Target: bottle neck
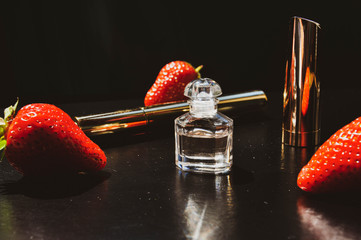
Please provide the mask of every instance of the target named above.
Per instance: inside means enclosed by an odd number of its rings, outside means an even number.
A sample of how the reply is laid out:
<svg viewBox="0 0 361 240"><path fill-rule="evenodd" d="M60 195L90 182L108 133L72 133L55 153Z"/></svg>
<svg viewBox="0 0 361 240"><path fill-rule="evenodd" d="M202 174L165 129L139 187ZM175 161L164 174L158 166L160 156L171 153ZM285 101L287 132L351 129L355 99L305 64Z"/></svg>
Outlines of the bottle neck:
<svg viewBox="0 0 361 240"><path fill-rule="evenodd" d="M207 100L190 100L188 101L190 106L190 113L198 117L205 117L214 116L217 112L217 106L218 100L216 99L211 99Z"/></svg>

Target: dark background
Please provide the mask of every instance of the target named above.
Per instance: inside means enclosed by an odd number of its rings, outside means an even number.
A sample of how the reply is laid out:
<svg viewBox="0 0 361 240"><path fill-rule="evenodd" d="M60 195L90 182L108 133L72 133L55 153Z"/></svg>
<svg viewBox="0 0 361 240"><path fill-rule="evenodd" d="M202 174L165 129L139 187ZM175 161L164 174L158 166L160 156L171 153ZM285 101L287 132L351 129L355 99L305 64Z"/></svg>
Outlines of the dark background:
<svg viewBox="0 0 361 240"><path fill-rule="evenodd" d="M195 66L204 65L201 72L203 77L210 77L221 84L224 94L252 89L261 89L266 91L283 91L285 62L287 50L289 21L292 16L301 16L321 23L318 70L322 85L322 89L353 88L359 87L360 77L361 30L360 23L361 2L357 1L284 1L280 2L270 1L128 1L94 1L3 1L1 6L0 31L0 71L1 87L0 108L14 103L16 97L20 97L21 105L31 102L63 103L68 102L117 99L142 99L154 81L160 69L167 63L174 60L185 60Z"/></svg>
<svg viewBox="0 0 361 240"><path fill-rule="evenodd" d="M122 99L142 99L164 64L177 59L189 61L195 66L203 64L202 75L218 80L225 93L257 88L263 90L270 96L279 96L278 102L271 97L265 117L239 112L234 134L234 166L229 178L221 176L220 180L211 177L181 174L174 168L173 133L166 128L152 130L157 134L139 135L140 139L119 135L104 136L103 142L97 139L109 159L106 169L96 176L78 175L80 177L38 182L25 181L6 160L0 163L0 239L48 238L53 239L119 239L185 239L195 225L188 221L193 217L184 213L204 213L202 232L210 234L208 238L249 239L315 239L335 237L353 239L360 239L360 196L347 196L313 198L301 192L295 184L299 166L307 161L314 149L288 147L281 144L281 100L284 81L285 60L287 51L289 19L295 15L318 21L321 25L319 45L319 77L322 83L322 100L326 103L322 113L322 140L326 139L339 128L361 114L360 83L361 3L354 1L266 1L236 2L220 1L215 2L157 1L14 1L0 1L0 108L13 103L18 95L21 100L20 105L39 101L59 104L71 115L113 108L124 108L136 101Z"/></svg>

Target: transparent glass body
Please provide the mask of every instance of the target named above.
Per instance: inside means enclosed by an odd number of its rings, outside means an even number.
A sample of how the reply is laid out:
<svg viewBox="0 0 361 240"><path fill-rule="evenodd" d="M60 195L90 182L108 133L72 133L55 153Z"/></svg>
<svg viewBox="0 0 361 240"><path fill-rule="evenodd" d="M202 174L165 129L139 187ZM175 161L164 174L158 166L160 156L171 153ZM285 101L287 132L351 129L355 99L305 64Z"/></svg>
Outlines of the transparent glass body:
<svg viewBox="0 0 361 240"><path fill-rule="evenodd" d="M217 174L222 173L226 173L230 171L233 161L232 153L233 135L233 120L220 113L218 113L211 117L203 118L196 117L190 113L186 113L175 120L175 135L176 149L175 154L176 160L176 165L181 169L185 171L189 171L207 173L213 173Z"/></svg>
<svg viewBox="0 0 361 240"><path fill-rule="evenodd" d="M233 120L229 118L221 113L217 112L217 101L215 97L221 94L219 85L214 86L215 81L208 79L200 79L202 87L199 87L200 82L190 83L184 94L192 99L188 101L190 105L190 111L175 119L175 163L181 170L193 172L220 174L229 172L233 163L233 157L232 153L233 145ZM210 80L212 84L209 84Z"/></svg>

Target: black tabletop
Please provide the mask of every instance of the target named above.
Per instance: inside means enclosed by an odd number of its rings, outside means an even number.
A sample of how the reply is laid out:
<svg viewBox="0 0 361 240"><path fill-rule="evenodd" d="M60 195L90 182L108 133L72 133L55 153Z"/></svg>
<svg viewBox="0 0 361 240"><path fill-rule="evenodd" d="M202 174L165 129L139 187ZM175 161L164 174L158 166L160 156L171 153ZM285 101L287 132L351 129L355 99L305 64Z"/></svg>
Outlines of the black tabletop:
<svg viewBox="0 0 361 240"><path fill-rule="evenodd" d="M147 130L146 134L123 133L91 138L104 149L108 159L105 169L94 175L85 174L63 179L55 179L31 180L25 179L11 167L5 159L0 165L0 239L361 239L360 217L361 209L361 198L359 194L322 196L309 195L301 191L296 184L297 173L314 152L315 148L297 148L281 145L282 95L277 93L268 93L269 101L263 113L237 113L235 117L234 140L234 165L230 174L216 176L180 172L174 165L174 137L171 120L168 126L157 127ZM332 133L361 114L357 106L360 102L357 89L351 90L332 91L322 91L322 141L326 140ZM107 111L131 107L141 104L140 100L62 104L58 106L73 116Z"/></svg>

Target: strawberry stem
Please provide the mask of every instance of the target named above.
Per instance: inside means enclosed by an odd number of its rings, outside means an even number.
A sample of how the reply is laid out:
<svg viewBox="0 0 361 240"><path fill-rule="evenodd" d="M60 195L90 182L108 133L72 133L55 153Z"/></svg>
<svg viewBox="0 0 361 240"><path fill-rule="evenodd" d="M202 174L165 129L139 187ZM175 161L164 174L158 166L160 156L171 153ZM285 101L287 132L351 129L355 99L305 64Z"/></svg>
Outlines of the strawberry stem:
<svg viewBox="0 0 361 240"><path fill-rule="evenodd" d="M196 73L197 71L198 77L199 79L201 77L200 72L200 71L203 67L203 65L198 66L195 70Z"/></svg>
<svg viewBox="0 0 361 240"><path fill-rule="evenodd" d="M198 74L199 72L203 67L203 65L199 65L201 66L198 66L195 70Z"/></svg>

